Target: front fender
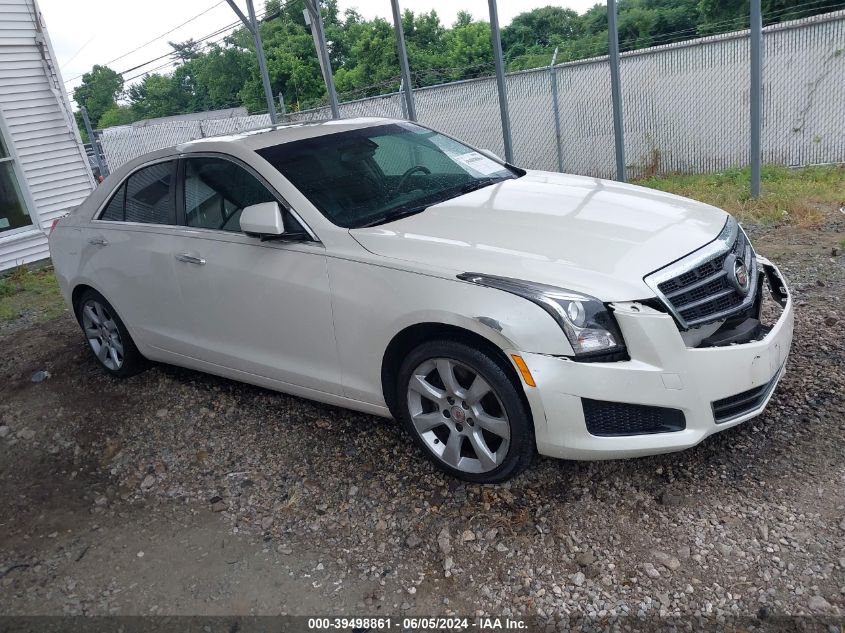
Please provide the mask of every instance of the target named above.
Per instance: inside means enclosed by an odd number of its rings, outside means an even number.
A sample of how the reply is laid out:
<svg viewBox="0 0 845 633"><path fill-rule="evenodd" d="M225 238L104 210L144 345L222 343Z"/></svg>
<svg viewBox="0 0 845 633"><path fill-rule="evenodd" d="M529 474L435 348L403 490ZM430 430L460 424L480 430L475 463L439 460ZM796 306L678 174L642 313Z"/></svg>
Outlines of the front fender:
<svg viewBox="0 0 845 633"><path fill-rule="evenodd" d="M523 298L498 290L460 281L408 271L366 262L329 258L329 272L331 284L336 340L346 397L384 405L381 377L381 365L385 350L393 338L404 329L420 323L438 323L458 327L482 336L501 349L551 354L571 355L573 351L561 329L542 308Z"/></svg>

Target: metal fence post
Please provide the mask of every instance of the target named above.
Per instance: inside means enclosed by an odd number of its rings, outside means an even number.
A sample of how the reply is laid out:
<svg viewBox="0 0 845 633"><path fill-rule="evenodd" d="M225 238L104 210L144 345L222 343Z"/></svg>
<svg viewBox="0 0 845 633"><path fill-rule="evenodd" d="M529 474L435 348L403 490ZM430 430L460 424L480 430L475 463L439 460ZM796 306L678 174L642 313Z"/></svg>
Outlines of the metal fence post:
<svg viewBox="0 0 845 633"><path fill-rule="evenodd" d="M279 106L279 113L282 118L286 118L286 106L283 95L281 92L278 94Z"/></svg>
<svg viewBox="0 0 845 633"><path fill-rule="evenodd" d="M413 86L409 66L401 15L399 7L398 0L391 0L392 9L397 43L397 49L403 80L405 97L407 104L407 113L406 117L413 121L417 121L413 92Z"/></svg>
<svg viewBox="0 0 845 633"><path fill-rule="evenodd" d="M91 125L87 109L84 105L79 107L83 117L83 121L87 132L97 166L101 177L107 176L108 172L105 167L100 156L100 151L97 140Z"/></svg>
<svg viewBox="0 0 845 633"><path fill-rule="evenodd" d="M499 104L505 154L505 158L508 163L513 163L513 151L505 78L503 58L496 0L488 0L490 19L492 44L495 64Z"/></svg>
<svg viewBox="0 0 845 633"><path fill-rule="evenodd" d="M333 119L340 119L339 105L334 83L332 71L325 38L324 27L320 7L319 0L305 0L306 8L310 16L312 32L323 72Z"/></svg>
<svg viewBox="0 0 845 633"><path fill-rule="evenodd" d="M555 129L555 135L558 171L563 173L560 121L560 117L558 103L558 94L557 77L555 69L555 65L558 52L557 46L554 51L549 69L550 73L550 83Z"/></svg>
<svg viewBox="0 0 845 633"><path fill-rule="evenodd" d="M761 188L761 178L762 106L762 21L761 0L751 0L750 5L750 133L751 191L752 197L759 197Z"/></svg>
<svg viewBox="0 0 845 633"><path fill-rule="evenodd" d="M619 50L616 0L607 0L608 27L609 37L609 60L611 80L616 166L616 180L623 182L626 181L626 173L622 111L619 67L620 63L619 59L620 55Z"/></svg>
<svg viewBox="0 0 845 633"><path fill-rule="evenodd" d="M400 83L399 95L400 101L400 106L403 118L408 119L409 117L407 107L407 102L405 98L405 82L404 77Z"/></svg>
<svg viewBox="0 0 845 633"><path fill-rule="evenodd" d="M248 17L240 10L233 0L226 0L241 21L247 28L253 36L257 59L270 120L274 125L277 121L276 110L267 68L265 55L259 27L256 17L252 0L247 0Z"/></svg>

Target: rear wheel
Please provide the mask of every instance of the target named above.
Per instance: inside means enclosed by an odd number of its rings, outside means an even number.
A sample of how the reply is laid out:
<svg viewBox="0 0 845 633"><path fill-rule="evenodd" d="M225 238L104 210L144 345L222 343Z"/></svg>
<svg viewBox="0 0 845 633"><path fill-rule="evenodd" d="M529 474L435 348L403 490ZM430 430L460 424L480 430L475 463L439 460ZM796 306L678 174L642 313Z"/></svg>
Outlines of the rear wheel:
<svg viewBox="0 0 845 633"><path fill-rule="evenodd" d="M89 289L82 293L76 304L77 318L82 328L90 349L99 364L112 375L123 378L135 374L143 368L144 360L131 338L123 323L107 300L99 292Z"/></svg>
<svg viewBox="0 0 845 633"><path fill-rule="evenodd" d="M495 483L511 478L530 464L535 451L533 424L527 407L513 380L509 376L503 361L465 344L451 341L433 341L421 345L412 351L401 365L398 378L399 411L402 424L430 459L442 470L465 480L482 483Z"/></svg>

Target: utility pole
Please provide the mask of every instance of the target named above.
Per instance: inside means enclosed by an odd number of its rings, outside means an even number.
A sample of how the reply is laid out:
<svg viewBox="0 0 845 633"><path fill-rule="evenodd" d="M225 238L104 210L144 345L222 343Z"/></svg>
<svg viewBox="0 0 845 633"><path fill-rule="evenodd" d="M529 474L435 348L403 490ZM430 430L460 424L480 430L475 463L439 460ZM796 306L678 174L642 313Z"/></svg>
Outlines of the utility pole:
<svg viewBox="0 0 845 633"><path fill-rule="evenodd" d="M268 113L272 124L277 124L277 116L275 106L275 102L268 73L265 54L259 28L254 9L253 0L246 0L248 13L248 17L240 10L233 0L226 0L241 21L253 36L259 68L268 109Z"/></svg>
<svg viewBox="0 0 845 633"><path fill-rule="evenodd" d="M108 173L102 161L97 140L91 125L87 109L84 105L79 107L82 113L83 120L92 149L96 163L100 173L100 176L104 178Z"/></svg>
<svg viewBox="0 0 845 633"><path fill-rule="evenodd" d="M398 0L391 0L392 9L397 43L397 50L402 74L405 99L407 104L407 118L413 121L417 121L413 92L413 86L409 66L405 41L404 32Z"/></svg>
<svg viewBox="0 0 845 633"><path fill-rule="evenodd" d="M750 0L750 55L751 73L750 80L750 133L751 193L754 198L759 197L761 189L762 133L762 40L763 42L761 0Z"/></svg>
<svg viewBox="0 0 845 633"><path fill-rule="evenodd" d="M513 164L513 150L505 78L503 58L496 0L488 0L490 19L492 44L495 64L502 130L506 163Z"/></svg>
<svg viewBox="0 0 845 633"><path fill-rule="evenodd" d="M618 38L617 13L616 0L607 0L607 7L609 39L609 61L611 76L611 84L613 116L616 164L616 181L625 182L626 178L624 135L622 113L622 105L619 68L620 64L620 56Z"/></svg>
<svg viewBox="0 0 845 633"><path fill-rule="evenodd" d="M307 21L310 25L326 86L333 118L336 119L340 118L339 105L334 83L332 71L325 38L324 27L320 9L319 0L304 0L307 13Z"/></svg>

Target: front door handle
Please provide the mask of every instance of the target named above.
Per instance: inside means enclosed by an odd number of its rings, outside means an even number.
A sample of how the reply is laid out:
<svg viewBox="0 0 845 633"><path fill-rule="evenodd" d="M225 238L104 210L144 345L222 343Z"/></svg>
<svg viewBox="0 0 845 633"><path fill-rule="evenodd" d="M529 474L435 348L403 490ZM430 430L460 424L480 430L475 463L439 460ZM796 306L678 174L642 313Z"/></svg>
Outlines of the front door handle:
<svg viewBox="0 0 845 633"><path fill-rule="evenodd" d="M88 242L90 245L103 246L107 245L108 241L104 237L100 236L89 238Z"/></svg>
<svg viewBox="0 0 845 633"><path fill-rule="evenodd" d="M175 254L176 259L182 262L187 263L198 265L206 265L206 260L200 257L193 255L189 253L181 253L176 255Z"/></svg>

